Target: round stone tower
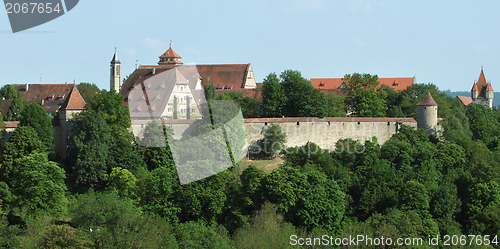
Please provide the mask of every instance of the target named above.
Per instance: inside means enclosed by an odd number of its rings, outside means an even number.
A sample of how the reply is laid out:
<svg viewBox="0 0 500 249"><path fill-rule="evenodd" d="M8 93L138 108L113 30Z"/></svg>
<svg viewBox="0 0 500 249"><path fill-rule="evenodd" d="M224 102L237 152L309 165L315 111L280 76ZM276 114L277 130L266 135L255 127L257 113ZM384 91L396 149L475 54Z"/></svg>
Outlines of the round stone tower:
<svg viewBox="0 0 500 249"><path fill-rule="evenodd" d="M417 127L425 130L427 134L437 135L438 125L438 108L437 104L432 97L430 92L421 102L417 104L417 117L416 119L417 123Z"/></svg>

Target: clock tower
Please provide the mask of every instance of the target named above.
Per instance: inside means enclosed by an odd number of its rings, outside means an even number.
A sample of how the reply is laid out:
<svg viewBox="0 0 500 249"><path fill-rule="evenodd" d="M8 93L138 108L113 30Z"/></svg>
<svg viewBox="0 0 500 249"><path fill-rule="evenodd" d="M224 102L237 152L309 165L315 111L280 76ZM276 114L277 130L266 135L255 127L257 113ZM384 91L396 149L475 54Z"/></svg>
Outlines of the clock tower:
<svg viewBox="0 0 500 249"><path fill-rule="evenodd" d="M120 92L121 86L121 64L117 56L116 48L115 47L115 52L113 57L110 63L110 91L115 90L116 92Z"/></svg>

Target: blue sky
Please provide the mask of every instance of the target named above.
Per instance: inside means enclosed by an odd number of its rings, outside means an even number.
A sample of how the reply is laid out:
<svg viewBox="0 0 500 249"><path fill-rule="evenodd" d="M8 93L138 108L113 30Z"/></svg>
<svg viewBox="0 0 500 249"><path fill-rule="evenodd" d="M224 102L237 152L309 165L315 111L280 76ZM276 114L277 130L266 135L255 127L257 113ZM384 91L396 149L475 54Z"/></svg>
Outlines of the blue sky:
<svg viewBox="0 0 500 249"><path fill-rule="evenodd" d="M159 56L168 49L170 40L175 51L181 55L184 63L210 64L223 63L251 63L258 83L271 72L279 73L286 69L300 70L305 78L338 77L354 72L376 74L380 77L417 77L417 82L434 83L442 90L469 91L474 81L478 79L482 63L487 80L492 82L495 91L500 91L500 1L393 1L363 0L341 1L315 0L248 0L244 1L190 0L82 0L73 10L52 21L29 30L13 34L6 13L0 14L0 85L15 83L40 83L44 83L89 82L97 84L101 88L109 89L109 64L116 46L122 65L122 75L128 75L133 71L137 59L139 64L156 64Z"/></svg>

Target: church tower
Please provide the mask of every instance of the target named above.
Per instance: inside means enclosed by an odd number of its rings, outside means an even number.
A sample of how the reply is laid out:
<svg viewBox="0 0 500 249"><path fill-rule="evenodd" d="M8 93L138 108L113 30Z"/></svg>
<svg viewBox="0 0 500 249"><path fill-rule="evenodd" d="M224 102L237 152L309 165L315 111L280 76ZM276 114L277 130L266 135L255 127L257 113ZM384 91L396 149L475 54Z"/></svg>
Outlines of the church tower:
<svg viewBox="0 0 500 249"><path fill-rule="evenodd" d="M121 64L117 56L116 48L115 47L115 52L113 57L110 63L110 91L113 90L117 92L119 92L121 88Z"/></svg>
<svg viewBox="0 0 500 249"><path fill-rule="evenodd" d="M482 66L481 68L481 72L479 78L477 82L474 82L473 86L471 90L471 97L474 103L481 104L488 108L492 109L493 107L493 89L491 83L486 80L483 70Z"/></svg>

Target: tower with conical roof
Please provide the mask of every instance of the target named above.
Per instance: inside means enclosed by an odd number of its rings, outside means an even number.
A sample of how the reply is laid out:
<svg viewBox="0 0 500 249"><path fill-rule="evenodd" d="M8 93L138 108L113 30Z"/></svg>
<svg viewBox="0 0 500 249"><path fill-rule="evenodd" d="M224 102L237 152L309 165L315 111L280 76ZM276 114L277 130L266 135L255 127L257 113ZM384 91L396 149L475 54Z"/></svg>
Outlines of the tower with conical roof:
<svg viewBox="0 0 500 249"><path fill-rule="evenodd" d="M121 86L121 64L119 60L117 54L116 49L115 47L115 52L113 57L110 63L110 90L114 90L119 93Z"/></svg>
<svg viewBox="0 0 500 249"><path fill-rule="evenodd" d="M55 134L55 140L61 141L60 145L55 147L61 147L56 149L62 157L66 156L68 141L69 136L71 127L69 121L73 116L81 112L86 109L86 104L83 98L79 92L75 84L71 90L68 96L61 106L59 110L59 121L61 128L60 134Z"/></svg>
<svg viewBox="0 0 500 249"><path fill-rule="evenodd" d="M182 57L174 51L170 45L169 49L158 58L160 59L158 63L160 65L182 65L183 63L181 60Z"/></svg>
<svg viewBox="0 0 500 249"><path fill-rule="evenodd" d="M421 102L417 104L417 117L416 119L417 123L417 127L425 130L427 134L437 135L438 125L438 106L432 97L430 93L428 93Z"/></svg>
<svg viewBox="0 0 500 249"><path fill-rule="evenodd" d="M481 72L478 81L474 83L472 88L471 91L471 96L474 103L480 104L485 106L490 109L493 108L493 89L491 83L487 83L483 70L482 66L481 68Z"/></svg>

